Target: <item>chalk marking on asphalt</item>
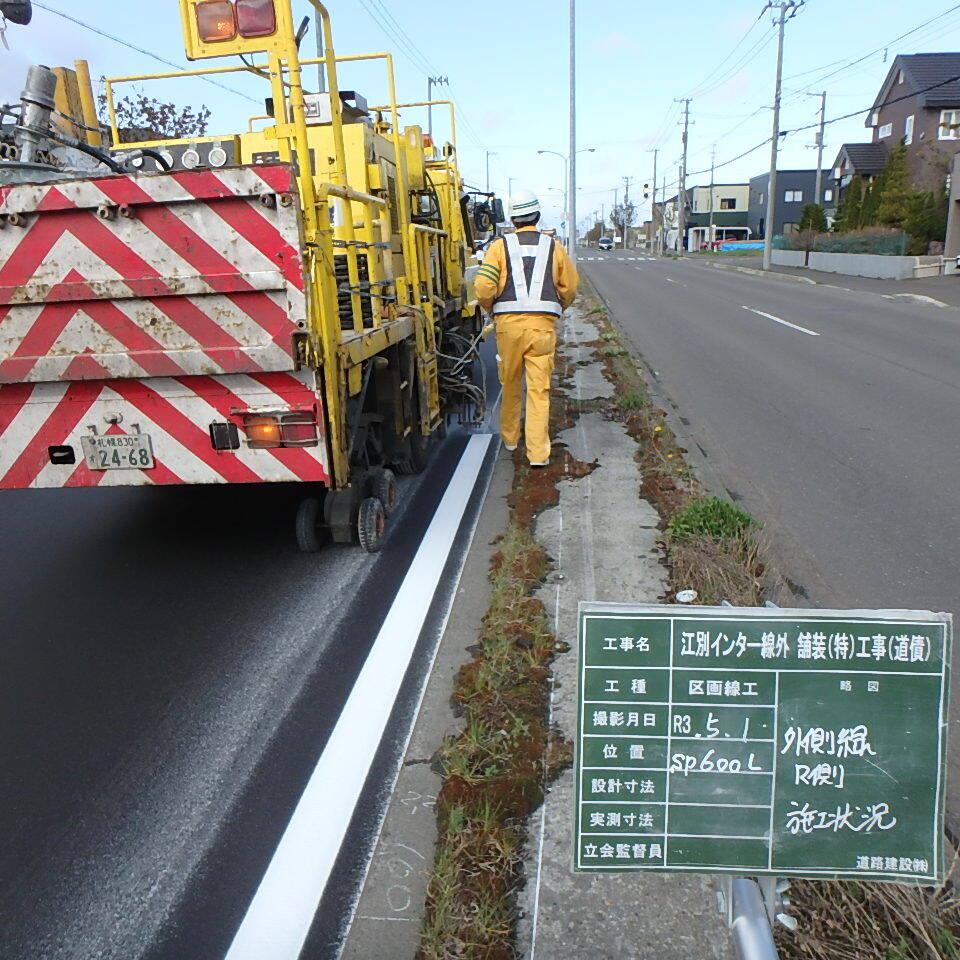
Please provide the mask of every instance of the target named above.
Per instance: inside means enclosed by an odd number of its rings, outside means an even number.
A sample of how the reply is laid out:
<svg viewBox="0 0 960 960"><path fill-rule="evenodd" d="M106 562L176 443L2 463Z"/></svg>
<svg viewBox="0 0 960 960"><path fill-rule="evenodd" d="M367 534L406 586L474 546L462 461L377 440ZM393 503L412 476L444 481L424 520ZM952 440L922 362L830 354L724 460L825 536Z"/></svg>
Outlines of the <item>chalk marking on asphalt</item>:
<svg viewBox="0 0 960 960"><path fill-rule="evenodd" d="M811 336L819 336L819 333L804 327L782 319L771 314L743 305L743 309L780 324Z"/></svg>
<svg viewBox="0 0 960 960"><path fill-rule="evenodd" d="M296 960L304 944L418 640L431 603L489 448L497 435L472 435L330 736L228 950L225 960Z"/></svg>

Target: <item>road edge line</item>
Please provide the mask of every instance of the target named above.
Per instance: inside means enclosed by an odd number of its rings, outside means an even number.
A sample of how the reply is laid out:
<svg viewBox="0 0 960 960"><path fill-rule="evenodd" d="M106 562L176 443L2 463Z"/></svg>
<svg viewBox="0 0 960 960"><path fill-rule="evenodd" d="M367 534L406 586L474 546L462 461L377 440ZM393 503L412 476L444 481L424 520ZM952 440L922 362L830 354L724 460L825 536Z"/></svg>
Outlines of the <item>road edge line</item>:
<svg viewBox="0 0 960 960"><path fill-rule="evenodd" d="M229 960L296 960L302 950L384 731L423 626L433 596L495 434L471 436L361 670L224 958ZM367 727L366 744L356 744L356 733ZM358 763L358 754L367 761Z"/></svg>

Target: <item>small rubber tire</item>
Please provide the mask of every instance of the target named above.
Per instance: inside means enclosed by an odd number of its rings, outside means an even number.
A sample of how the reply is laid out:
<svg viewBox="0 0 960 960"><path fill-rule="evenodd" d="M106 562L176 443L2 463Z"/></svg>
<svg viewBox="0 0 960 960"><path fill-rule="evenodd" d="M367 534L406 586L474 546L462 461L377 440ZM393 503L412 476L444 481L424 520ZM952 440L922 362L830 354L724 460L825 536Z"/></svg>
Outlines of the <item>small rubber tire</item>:
<svg viewBox="0 0 960 960"><path fill-rule="evenodd" d="M371 485L372 495L381 501L386 517L390 517L398 506L399 496L397 481L395 474L389 468L378 468L373 472Z"/></svg>
<svg viewBox="0 0 960 960"><path fill-rule="evenodd" d="M297 545L301 552L314 553L320 550L324 540L322 525L323 518L322 503L320 499L315 497L309 497L302 500L298 505L295 524Z"/></svg>
<svg viewBox="0 0 960 960"><path fill-rule="evenodd" d="M358 513L357 528L360 545L368 553L375 553L380 550L385 532L386 522L386 517L383 504L377 497L368 497L361 502Z"/></svg>

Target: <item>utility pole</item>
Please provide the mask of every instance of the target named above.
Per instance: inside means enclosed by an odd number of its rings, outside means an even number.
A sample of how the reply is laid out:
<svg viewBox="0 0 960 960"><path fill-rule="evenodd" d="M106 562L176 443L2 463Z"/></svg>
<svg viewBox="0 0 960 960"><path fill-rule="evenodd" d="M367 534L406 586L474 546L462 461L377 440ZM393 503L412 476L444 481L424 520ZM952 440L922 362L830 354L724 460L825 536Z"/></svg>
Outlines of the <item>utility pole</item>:
<svg viewBox="0 0 960 960"><path fill-rule="evenodd" d="M427 96L428 106L428 134L432 139L432 107L429 103L433 100L432 91L433 86L448 85L448 77L444 76L433 77L431 76L427 78L428 88L428 92Z"/></svg>
<svg viewBox="0 0 960 960"><path fill-rule="evenodd" d="M660 255L665 254L666 242L666 226L665 221L666 205L667 201L666 196L667 189L666 178L666 173L664 173L661 186L661 222Z"/></svg>
<svg viewBox="0 0 960 960"><path fill-rule="evenodd" d="M630 226L626 223L627 218L626 214L629 203L629 189L630 183L636 178L625 176L623 178L625 185L625 194L624 205L622 211L624 222L624 226L622 242L622 249L626 249L627 245L627 234Z"/></svg>
<svg viewBox="0 0 960 960"><path fill-rule="evenodd" d="M711 165L709 195L709 222L707 240L708 248L712 248L712 243L714 239L714 199L716 144L712 146L711 159Z"/></svg>
<svg viewBox="0 0 960 960"><path fill-rule="evenodd" d="M689 110L691 98L683 98L676 101L684 103L684 115L682 141L682 157L680 169L678 189L678 252L682 257L684 248L683 244L686 225L686 212L685 208L686 190L685 182L687 166L688 142Z"/></svg>
<svg viewBox="0 0 960 960"><path fill-rule="evenodd" d="M568 253L572 261L576 260L577 229L576 206L576 46L576 0L569 0L569 111L568 192L567 215Z"/></svg>
<svg viewBox="0 0 960 960"><path fill-rule="evenodd" d="M324 72L325 66L324 62L323 27L318 16L315 25L316 53L318 60L317 68L318 74L318 93L324 93L326 89Z"/></svg>
<svg viewBox="0 0 960 960"><path fill-rule="evenodd" d="M820 96L821 100L820 124L816 139L817 153L817 160L814 202L823 208L822 183L822 163L824 143L826 90L820 94L807 94L813 96Z"/></svg>
<svg viewBox="0 0 960 960"><path fill-rule="evenodd" d="M490 156L495 155L495 151L486 150L486 191L489 195L490 191Z"/></svg>
<svg viewBox="0 0 960 960"><path fill-rule="evenodd" d="M782 71L785 25L787 20L795 16L805 0L769 0L767 8L778 11L778 47L771 145L771 155L766 216L764 236L764 246L762 267L766 271L771 270L773 243L774 223L776 204L777 164L779 137Z"/></svg>
<svg viewBox="0 0 960 960"><path fill-rule="evenodd" d="M651 218L654 230L654 235L652 244L653 250L657 248L659 240L659 232L657 224L656 210L657 186L657 168L658 148L655 148L651 151L647 151L653 153L652 201L651 210Z"/></svg>

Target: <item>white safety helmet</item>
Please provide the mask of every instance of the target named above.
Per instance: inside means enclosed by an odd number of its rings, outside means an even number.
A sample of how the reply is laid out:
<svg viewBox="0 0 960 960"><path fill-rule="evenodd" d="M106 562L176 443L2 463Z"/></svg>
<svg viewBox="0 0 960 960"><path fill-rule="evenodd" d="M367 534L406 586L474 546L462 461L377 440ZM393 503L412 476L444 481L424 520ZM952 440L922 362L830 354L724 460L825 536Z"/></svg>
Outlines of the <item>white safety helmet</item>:
<svg viewBox="0 0 960 960"><path fill-rule="evenodd" d="M510 197L510 218L513 219L523 218L540 212L540 204L538 198L532 191L525 189L520 189Z"/></svg>

